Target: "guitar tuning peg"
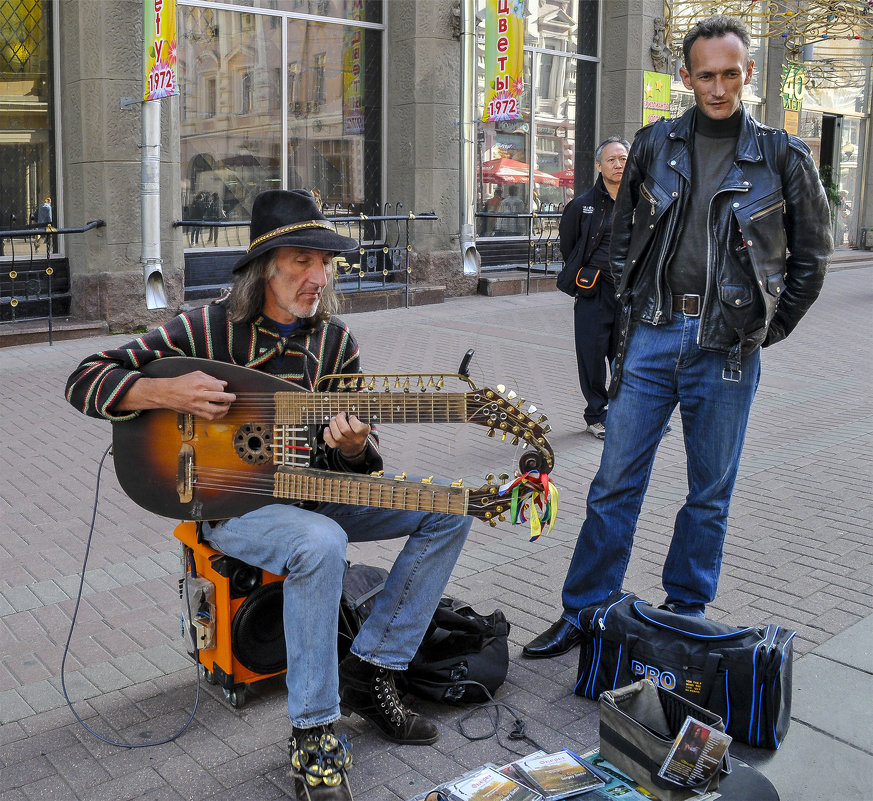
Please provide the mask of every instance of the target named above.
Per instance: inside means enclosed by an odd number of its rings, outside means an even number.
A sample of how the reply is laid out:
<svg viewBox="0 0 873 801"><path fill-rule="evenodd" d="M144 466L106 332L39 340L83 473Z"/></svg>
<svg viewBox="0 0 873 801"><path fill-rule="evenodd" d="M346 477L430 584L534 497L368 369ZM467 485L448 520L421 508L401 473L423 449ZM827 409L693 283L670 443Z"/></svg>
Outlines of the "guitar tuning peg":
<svg viewBox="0 0 873 801"><path fill-rule="evenodd" d="M399 475L394 475L394 480L401 481L406 480L407 476L408 475L404 472Z"/></svg>
<svg viewBox="0 0 873 801"><path fill-rule="evenodd" d="M380 471L374 471L370 474L373 478L374 477L380 478L384 476L384 471L382 470L378 470Z"/></svg>
<svg viewBox="0 0 873 801"><path fill-rule="evenodd" d="M528 407L527 412L530 415L537 411L537 407L532 404Z"/></svg>
<svg viewBox="0 0 873 801"><path fill-rule="evenodd" d="M511 442L512 445L517 445L519 442L519 438L518 436L514 436Z"/></svg>
<svg viewBox="0 0 873 801"><path fill-rule="evenodd" d="M485 478L487 483L491 483L494 479L495 478L494 474L488 473Z"/></svg>
<svg viewBox="0 0 873 801"><path fill-rule="evenodd" d="M491 527L496 527L497 525L496 521L492 519L488 521L488 522Z"/></svg>
<svg viewBox="0 0 873 801"><path fill-rule="evenodd" d="M497 392L502 394L506 391L506 387L505 386L501 384L497 384L496 387Z"/></svg>
<svg viewBox="0 0 873 801"><path fill-rule="evenodd" d="M375 390L376 380L374 376L369 383L367 387L367 389L371 391Z"/></svg>
<svg viewBox="0 0 873 801"><path fill-rule="evenodd" d="M436 389L442 389L444 385L444 379L441 375L440 377L436 383Z"/></svg>
<svg viewBox="0 0 873 801"><path fill-rule="evenodd" d="M395 379L395 381L394 388L397 389L401 387L401 380L399 376L398 375Z"/></svg>
<svg viewBox="0 0 873 801"><path fill-rule="evenodd" d="M462 487L463 485L463 478L461 478L456 481L451 483L452 488L453 487Z"/></svg>
<svg viewBox="0 0 873 801"><path fill-rule="evenodd" d="M502 434L501 441L503 442L507 441L506 440L507 435L505 432Z"/></svg>
<svg viewBox="0 0 873 801"><path fill-rule="evenodd" d="M403 385L403 391L405 392L409 392L410 388L410 380L407 376Z"/></svg>
<svg viewBox="0 0 873 801"><path fill-rule="evenodd" d="M433 482L434 476L431 476L427 478L422 478L421 481L422 484L430 484Z"/></svg>
<svg viewBox="0 0 873 801"><path fill-rule="evenodd" d="M511 390L506 394L507 399L512 400L517 397L517 393L513 390Z"/></svg>
<svg viewBox="0 0 873 801"><path fill-rule="evenodd" d="M501 514L499 514L497 519L501 522L505 522L506 518L505 515Z"/></svg>
<svg viewBox="0 0 873 801"><path fill-rule="evenodd" d="M542 429L544 433L548 433L552 430L550 425L548 424L546 424Z"/></svg>
<svg viewBox="0 0 873 801"><path fill-rule="evenodd" d="M430 376L427 385L429 388L433 388L435 386L435 382L433 376Z"/></svg>
<svg viewBox="0 0 873 801"><path fill-rule="evenodd" d="M422 389L425 385L423 377L424 376L418 375L417 386Z"/></svg>
<svg viewBox="0 0 873 801"><path fill-rule="evenodd" d="M517 408L521 408L526 399L519 397L518 401L516 401L515 405Z"/></svg>
<svg viewBox="0 0 873 801"><path fill-rule="evenodd" d="M509 479L509 475L505 473L501 473L498 477L502 483Z"/></svg>
<svg viewBox="0 0 873 801"><path fill-rule="evenodd" d="M495 429L493 428L489 428L487 435L489 437L493 438L495 435Z"/></svg>
<svg viewBox="0 0 873 801"><path fill-rule="evenodd" d="M537 423L540 424L547 420L547 416L546 415L542 415L538 418Z"/></svg>

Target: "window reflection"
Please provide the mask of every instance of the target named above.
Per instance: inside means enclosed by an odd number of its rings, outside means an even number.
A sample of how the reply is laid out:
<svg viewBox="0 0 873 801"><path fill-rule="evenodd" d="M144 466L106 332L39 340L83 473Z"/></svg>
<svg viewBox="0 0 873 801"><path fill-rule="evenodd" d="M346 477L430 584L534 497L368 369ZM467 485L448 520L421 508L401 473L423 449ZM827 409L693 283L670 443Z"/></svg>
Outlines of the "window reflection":
<svg viewBox="0 0 873 801"><path fill-rule="evenodd" d="M181 93L181 182L184 219L192 220L248 220L255 195L267 188L308 188L328 205L374 208L381 198L381 116L381 31L247 11L181 6L179 17L179 81ZM291 10L303 13L334 13L345 19L372 15L372 4L363 0L311 3L279 2L247 3L252 9ZM193 226L187 233L189 247L239 246L240 229L199 230ZM282 57L282 25L287 27L287 60ZM283 141L283 117L288 138Z"/></svg>
<svg viewBox="0 0 873 801"><path fill-rule="evenodd" d="M38 221L39 208L47 199L56 208L52 111L53 97L51 75L52 63L50 3L41 0L6 1L0 4L0 142L0 228L22 228ZM51 221L58 226L56 210Z"/></svg>

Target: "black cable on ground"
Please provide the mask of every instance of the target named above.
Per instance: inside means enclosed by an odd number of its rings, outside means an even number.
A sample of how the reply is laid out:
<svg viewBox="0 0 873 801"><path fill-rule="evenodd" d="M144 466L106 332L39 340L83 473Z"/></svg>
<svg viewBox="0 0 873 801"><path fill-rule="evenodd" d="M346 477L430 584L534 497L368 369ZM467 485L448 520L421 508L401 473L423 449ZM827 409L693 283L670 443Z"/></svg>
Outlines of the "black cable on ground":
<svg viewBox="0 0 873 801"><path fill-rule="evenodd" d="M72 616L70 628L64 648L61 665L61 671L60 675L62 692L67 704L78 722L91 734L98 739L110 745L125 748L132 748L151 747L165 744L173 741L183 734L193 721L199 704L200 694L200 678L199 665L197 671L197 679L195 700L193 709L187 721L177 732L166 738L156 741L140 743L125 743L112 740L101 735L92 729L80 716L74 708L67 691L65 679L65 666L71 642L82 597L85 573L95 526L98 504L100 481L104 463L111 450L111 444L106 449L99 462L91 521L87 540L76 601ZM195 644L195 661L196 659L196 642Z"/></svg>

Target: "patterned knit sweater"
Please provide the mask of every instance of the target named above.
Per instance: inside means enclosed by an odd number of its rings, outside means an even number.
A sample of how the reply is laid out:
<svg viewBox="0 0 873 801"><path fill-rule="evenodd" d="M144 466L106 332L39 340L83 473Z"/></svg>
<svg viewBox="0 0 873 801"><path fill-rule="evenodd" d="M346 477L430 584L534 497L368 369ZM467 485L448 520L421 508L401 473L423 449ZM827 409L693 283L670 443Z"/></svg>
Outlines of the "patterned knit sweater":
<svg viewBox="0 0 873 801"><path fill-rule="evenodd" d="M228 322L224 304L219 301L196 310L180 314L165 324L116 349L101 351L83 360L68 379L65 398L77 409L87 415L120 422L136 417L141 412L115 411L118 402L141 375L139 369L155 359L170 356L187 356L220 361L256 369L277 376L312 392L321 376L333 374L360 374L359 348L344 322L337 318L311 326L304 323L287 338L281 338L273 322L262 316L250 324ZM339 451L325 446L319 431L319 446L313 457L313 466L346 472L370 472L382 469L382 459L378 452L378 438L374 430L369 436L366 460L356 465L347 464ZM340 391L339 378L319 385L319 391Z"/></svg>

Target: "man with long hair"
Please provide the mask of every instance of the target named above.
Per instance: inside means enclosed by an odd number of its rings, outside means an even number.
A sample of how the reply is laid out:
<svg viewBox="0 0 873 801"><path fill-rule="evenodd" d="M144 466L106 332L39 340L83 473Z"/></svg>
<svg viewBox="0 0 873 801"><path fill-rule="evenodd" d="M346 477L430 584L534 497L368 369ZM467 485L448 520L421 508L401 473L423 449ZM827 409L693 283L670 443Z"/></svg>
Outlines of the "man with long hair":
<svg viewBox="0 0 873 801"><path fill-rule="evenodd" d="M283 574L283 615L287 657L288 712L293 727L289 747L299 801L346 801L351 798L346 773L349 761L344 742L332 732L342 709L366 717L384 738L400 744L426 745L438 740L437 726L403 706L394 683L394 672L405 670L421 642L468 534L471 517L327 503L307 507L273 502L233 519L202 523L204 537L217 550L275 574ZM279 377L311 392L323 376L360 374L359 346L345 324L335 316L332 260L336 253L357 249L357 240L338 235L308 192L272 190L259 194L253 205L249 251L234 266L234 282L228 297L176 318L118 349L103 351L85 359L71 375L66 399L82 413L115 421L127 421L146 409L167 409L211 420L222 420L236 399L221 380L199 369L174 378L145 377L139 370L151 361L168 356L200 357L250 367ZM345 659L338 665L338 615L348 541L368 541L404 537L405 543ZM323 469L368 474L382 469L376 432L356 415L339 412L320 431L310 464ZM343 378L331 378L325 390L341 391Z"/></svg>

